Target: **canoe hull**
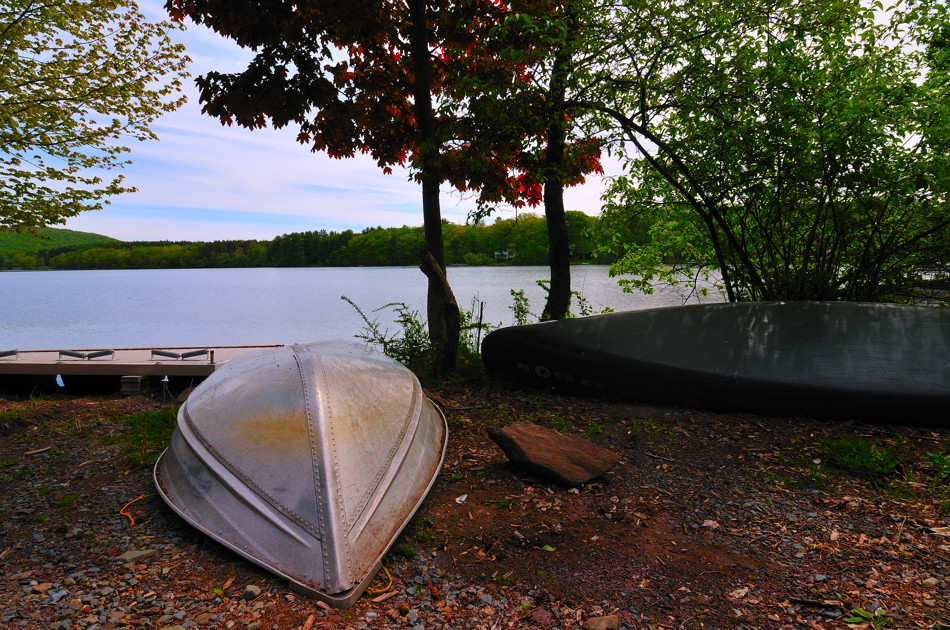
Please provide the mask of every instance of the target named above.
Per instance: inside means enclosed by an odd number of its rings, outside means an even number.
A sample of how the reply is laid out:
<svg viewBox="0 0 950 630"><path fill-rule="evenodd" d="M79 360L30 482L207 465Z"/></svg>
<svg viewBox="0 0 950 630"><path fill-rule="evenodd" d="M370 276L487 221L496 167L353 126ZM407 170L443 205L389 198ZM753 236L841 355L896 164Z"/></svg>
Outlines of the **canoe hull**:
<svg viewBox="0 0 950 630"><path fill-rule="evenodd" d="M656 403L791 415L864 418L900 422L936 422L950 405L950 310L875 304L790 302L693 305L619 313L500 329L487 335L483 344L483 357L489 373L558 388Z"/></svg>

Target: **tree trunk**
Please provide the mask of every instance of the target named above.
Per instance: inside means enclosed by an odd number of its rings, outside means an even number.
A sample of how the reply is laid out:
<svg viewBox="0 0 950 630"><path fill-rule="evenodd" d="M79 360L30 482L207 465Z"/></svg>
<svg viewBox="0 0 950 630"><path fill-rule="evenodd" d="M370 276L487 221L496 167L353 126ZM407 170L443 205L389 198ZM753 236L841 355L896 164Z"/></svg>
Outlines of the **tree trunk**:
<svg viewBox="0 0 950 630"><path fill-rule="evenodd" d="M570 256L568 232L563 196L563 165L565 149L565 119L564 108L565 88L564 84L570 61L569 55L562 49L557 54L554 61L547 99L553 108L547 133L544 176L544 203L549 249L550 282L547 302L542 313L541 320L562 319L568 315L571 295Z"/></svg>
<svg viewBox="0 0 950 630"><path fill-rule="evenodd" d="M422 185L425 245L425 249L420 255L422 262L421 268L428 278L427 313L430 339L436 348L436 357L433 367L437 375L454 369L460 336L460 324L459 309L447 280L439 196L440 178L438 159L439 148L436 133L430 87L431 83L428 35L425 0L409 0L410 12L413 25L413 38L411 44L413 68L413 96L420 141L420 164Z"/></svg>
<svg viewBox="0 0 950 630"><path fill-rule="evenodd" d="M547 301L542 314L542 320L563 319L568 313L571 295L570 258L570 249L563 195L564 187L561 174L561 164L564 152L564 135L563 124L557 123L549 127L546 161L549 168L544 183L544 204L549 246L550 283Z"/></svg>

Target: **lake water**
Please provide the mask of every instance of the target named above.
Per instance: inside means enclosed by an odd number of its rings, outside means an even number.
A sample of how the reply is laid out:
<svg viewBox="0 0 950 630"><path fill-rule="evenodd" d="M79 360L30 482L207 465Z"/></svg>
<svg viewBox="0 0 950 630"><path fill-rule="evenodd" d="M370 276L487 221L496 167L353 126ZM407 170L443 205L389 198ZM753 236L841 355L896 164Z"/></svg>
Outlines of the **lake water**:
<svg viewBox="0 0 950 630"><path fill-rule="evenodd" d="M372 314L372 310L396 300L425 315L426 278L416 267L282 268L0 272L0 350L273 344L352 338L364 325L354 308L340 298L344 294L394 332L392 310ZM545 295L535 281L548 278L547 267L452 267L448 276L461 309L470 310L473 301L484 302L484 322L513 324L511 289L524 289L534 313L541 313ZM661 287L651 296L624 294L603 265L572 266L572 284L597 310L606 305L618 311L684 304L685 288Z"/></svg>

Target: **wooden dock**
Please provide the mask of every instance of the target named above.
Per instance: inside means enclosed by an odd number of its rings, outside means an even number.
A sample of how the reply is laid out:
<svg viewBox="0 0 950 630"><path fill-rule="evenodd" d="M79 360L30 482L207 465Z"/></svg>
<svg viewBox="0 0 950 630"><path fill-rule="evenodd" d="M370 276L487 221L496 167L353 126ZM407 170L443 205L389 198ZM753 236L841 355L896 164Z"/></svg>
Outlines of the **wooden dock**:
<svg viewBox="0 0 950 630"><path fill-rule="evenodd" d="M206 377L213 373L217 368L239 355L261 348L280 347L275 345L254 345L250 346L164 347L105 349L21 350L6 350L0 347L0 375L37 376L167 376Z"/></svg>

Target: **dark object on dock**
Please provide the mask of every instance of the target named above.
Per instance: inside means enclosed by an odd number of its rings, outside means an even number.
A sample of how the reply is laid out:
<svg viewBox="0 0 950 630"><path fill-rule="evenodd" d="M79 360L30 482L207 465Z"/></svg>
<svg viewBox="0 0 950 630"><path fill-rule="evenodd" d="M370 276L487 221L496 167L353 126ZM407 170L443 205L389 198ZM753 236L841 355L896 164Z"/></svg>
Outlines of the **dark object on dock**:
<svg viewBox="0 0 950 630"><path fill-rule="evenodd" d="M946 411L950 406L950 309L837 302L791 302L694 305L617 313L499 329L486 336L482 348L485 365L492 374L563 389L649 402L787 415L886 420L895 423L946 423Z"/></svg>
<svg viewBox="0 0 950 630"><path fill-rule="evenodd" d="M74 351L72 350L60 350L59 355L61 360L63 356L86 360L104 357L108 356L114 358L115 350Z"/></svg>
<svg viewBox="0 0 950 630"><path fill-rule="evenodd" d="M602 475L619 461L619 456L580 437L568 435L527 422L518 422L502 428L492 427L488 428L488 435L505 453L508 458L517 466L570 487L574 487Z"/></svg>
<svg viewBox="0 0 950 630"><path fill-rule="evenodd" d="M157 349L151 349L151 358L153 359L157 356L180 360L209 355L209 349L201 349L178 353L173 351ZM212 358L213 356L213 351L210 351Z"/></svg>
<svg viewBox="0 0 950 630"><path fill-rule="evenodd" d="M5 350L0 352L0 358L14 357L14 361L19 358L19 350Z"/></svg>
<svg viewBox="0 0 950 630"><path fill-rule="evenodd" d="M155 483L161 496L183 519L237 553L291 582L294 587L337 608L350 607L369 584L385 554L425 498L442 464L447 443L447 426L441 412L426 398L417 379L407 368L361 344L339 342L288 346L243 354L220 368L193 391L179 411L177 428L170 444L155 466Z"/></svg>

